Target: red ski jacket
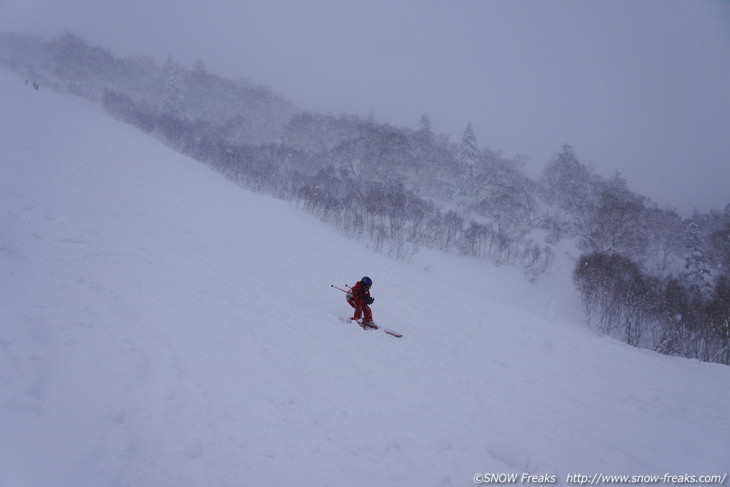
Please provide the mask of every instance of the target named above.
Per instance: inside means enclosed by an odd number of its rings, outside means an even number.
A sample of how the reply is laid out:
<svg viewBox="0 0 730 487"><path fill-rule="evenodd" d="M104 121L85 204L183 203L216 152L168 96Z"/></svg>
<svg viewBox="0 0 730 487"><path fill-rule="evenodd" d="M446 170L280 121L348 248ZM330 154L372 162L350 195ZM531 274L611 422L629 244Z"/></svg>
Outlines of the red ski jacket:
<svg viewBox="0 0 730 487"><path fill-rule="evenodd" d="M348 301L353 301L356 306L361 307L367 305L366 298L370 298L370 294L369 290L366 291L361 285L359 280L350 290L348 294Z"/></svg>

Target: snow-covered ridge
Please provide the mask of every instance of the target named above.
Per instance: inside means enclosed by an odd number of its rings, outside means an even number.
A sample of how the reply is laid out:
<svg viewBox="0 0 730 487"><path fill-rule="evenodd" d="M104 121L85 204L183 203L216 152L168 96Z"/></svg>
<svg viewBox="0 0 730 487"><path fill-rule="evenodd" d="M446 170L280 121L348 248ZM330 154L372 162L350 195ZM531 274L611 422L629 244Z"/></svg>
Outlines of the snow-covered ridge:
<svg viewBox="0 0 730 487"><path fill-rule="evenodd" d="M720 474L730 470L729 368L642 351L597 335L580 324L580 310L565 281L545 279L533 287L509 268L493 268L489 263L425 250L406 264L375 253L284 202L242 190L200 164L172 151L133 128L105 117L96 105L24 85L24 81L0 69L0 383L0 485L26 486L373 485L473 485L474 474L524 472L555 477L557 483L566 483L568 474ZM332 285L351 284L365 273L372 276L375 320L405 334L399 339L343 323L350 309Z"/></svg>

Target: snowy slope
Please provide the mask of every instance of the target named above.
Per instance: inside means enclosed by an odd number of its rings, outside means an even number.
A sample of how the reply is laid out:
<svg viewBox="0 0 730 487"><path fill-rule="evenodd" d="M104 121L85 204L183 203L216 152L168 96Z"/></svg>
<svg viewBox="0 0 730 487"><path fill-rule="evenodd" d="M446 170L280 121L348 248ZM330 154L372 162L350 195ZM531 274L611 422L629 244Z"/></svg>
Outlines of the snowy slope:
<svg viewBox="0 0 730 487"><path fill-rule="evenodd" d="M22 79L0 70L0 486L352 486L473 485L473 474L524 472L555 475L556 483L565 483L569 474L724 474L730 468L730 367L656 355L600 336L580 324L580 311L565 280L546 278L534 286L522 281L519 271L494 268L485 262L425 251L406 264L372 252L284 202L241 190L200 164L175 153L135 129L105 117L95 104L25 86ZM401 340L342 322L351 311L333 285L352 284L364 274L372 276L375 319L405 334Z"/></svg>

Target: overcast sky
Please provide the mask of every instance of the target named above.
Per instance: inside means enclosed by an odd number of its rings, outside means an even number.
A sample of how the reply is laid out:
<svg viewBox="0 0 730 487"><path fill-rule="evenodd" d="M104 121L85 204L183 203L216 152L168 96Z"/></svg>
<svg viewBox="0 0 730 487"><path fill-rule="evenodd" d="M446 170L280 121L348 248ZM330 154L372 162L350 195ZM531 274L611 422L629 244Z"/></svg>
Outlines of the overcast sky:
<svg viewBox="0 0 730 487"><path fill-rule="evenodd" d="M266 85L306 110L367 115L372 111L378 121L415 128L422 113L428 113L436 132L446 133L458 142L468 122L473 124L480 146L503 152L505 156L527 155L526 171L534 177L565 142L572 144L580 159L606 177L619 170L633 189L650 197L662 206L678 208L686 216L695 208L705 211L730 204L730 0L440 0L321 0L283 1L207 0L203 2L167 0L0 0L0 30L40 34L48 38L67 29L95 44L110 48L115 55L149 55L161 61L169 54L187 67L200 58L211 72L234 78L244 77Z"/></svg>

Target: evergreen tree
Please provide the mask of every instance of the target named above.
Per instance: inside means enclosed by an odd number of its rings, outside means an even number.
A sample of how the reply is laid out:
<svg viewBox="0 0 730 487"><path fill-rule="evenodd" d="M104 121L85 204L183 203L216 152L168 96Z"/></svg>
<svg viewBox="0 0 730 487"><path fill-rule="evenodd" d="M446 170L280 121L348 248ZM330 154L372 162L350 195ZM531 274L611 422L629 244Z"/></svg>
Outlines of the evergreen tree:
<svg viewBox="0 0 730 487"><path fill-rule="evenodd" d="M193 67L193 68L197 73L202 74L207 73L207 69L205 63L200 59L199 59L194 62Z"/></svg>
<svg viewBox="0 0 730 487"><path fill-rule="evenodd" d="M414 178L413 187L416 192L420 192L428 179L427 174L435 159L434 135L432 131L432 125L430 119L426 113L421 115L412 148L412 159L415 163L414 170Z"/></svg>
<svg viewBox="0 0 730 487"><path fill-rule="evenodd" d="M705 250L704 242L698 225L693 220L687 228L685 236L685 242L687 253L685 264L687 282L688 282L691 289L698 293L701 298L708 298L712 291L712 279L711 272L706 263Z"/></svg>
<svg viewBox="0 0 730 487"><path fill-rule="evenodd" d="M418 128L416 134L420 144L425 144L423 143L430 144L433 139L432 124L428 115L426 113L422 114L418 124Z"/></svg>
<svg viewBox="0 0 730 487"><path fill-rule="evenodd" d="M178 118L182 118L186 112L185 87L183 75L183 68L174 61L169 55L163 70L164 82L163 92L159 107L161 113Z"/></svg>
<svg viewBox="0 0 730 487"><path fill-rule="evenodd" d="M593 202L593 192L592 183L594 179L593 175L589 168L581 163L571 145L565 143L559 152L547 164L543 177L543 183L545 187L545 195L548 202L556 203L561 207L572 212L583 211L589 208Z"/></svg>
<svg viewBox="0 0 730 487"><path fill-rule="evenodd" d="M725 224L724 229L715 232L712 236L712 241L717 255L718 265L721 274L729 278L730 278L730 204L728 204L724 211Z"/></svg>
<svg viewBox="0 0 730 487"><path fill-rule="evenodd" d="M469 123L466 128L461 140L458 157L459 167L459 171L461 175L460 185L464 192L469 195L475 193L477 186L476 181L478 162L480 155L476 137L471 123Z"/></svg>
<svg viewBox="0 0 730 487"><path fill-rule="evenodd" d="M472 179L476 176L477 168L477 162L479 158L479 151L476 137L471 123L469 123L466 128L461 140L459 151L459 161L461 165L462 171L465 177Z"/></svg>

